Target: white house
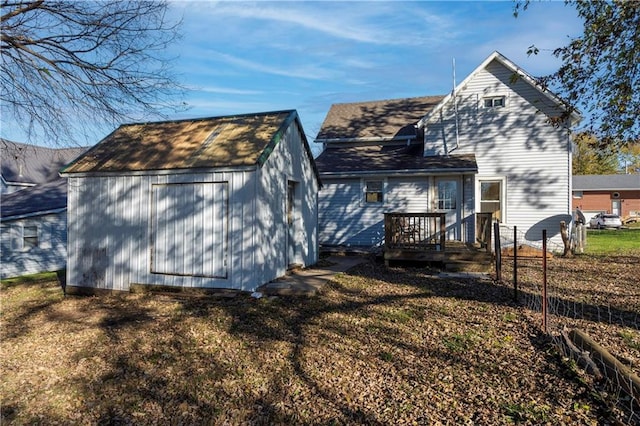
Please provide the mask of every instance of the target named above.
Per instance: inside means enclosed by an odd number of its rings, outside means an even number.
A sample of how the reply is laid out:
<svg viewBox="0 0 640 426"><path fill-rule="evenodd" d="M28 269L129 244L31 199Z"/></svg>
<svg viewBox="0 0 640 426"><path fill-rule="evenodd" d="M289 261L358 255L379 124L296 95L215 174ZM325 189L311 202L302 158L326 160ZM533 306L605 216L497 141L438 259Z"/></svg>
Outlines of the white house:
<svg viewBox="0 0 640 426"><path fill-rule="evenodd" d="M62 270L66 265L66 217L67 197L66 180L59 177L58 172L60 168L81 154L87 148L66 148L56 149L14 142L0 138L1 163L0 208L0 279L43 272Z"/></svg>
<svg viewBox="0 0 640 426"><path fill-rule="evenodd" d="M536 84L532 77L498 52L494 52L448 95L332 105L315 141L323 144L325 150L316 160L323 184L319 197L319 213L320 243L324 245L367 246L382 245L385 235L384 214L392 212L409 213L444 213L446 239L474 243L479 239L478 213L488 213L509 233L515 225L523 238L534 244L541 241L543 228L548 230L548 236L559 242L559 222L571 218L571 146L569 129L580 117L576 114L566 114L563 102Z"/></svg>
<svg viewBox="0 0 640 426"><path fill-rule="evenodd" d="M320 181L296 110L284 111L187 120L123 125L66 168L61 175L68 177L68 257L67 292L128 291L132 284L202 288L223 288L249 291L284 274L292 265L307 266L316 263L318 256L317 225L317 193Z"/></svg>

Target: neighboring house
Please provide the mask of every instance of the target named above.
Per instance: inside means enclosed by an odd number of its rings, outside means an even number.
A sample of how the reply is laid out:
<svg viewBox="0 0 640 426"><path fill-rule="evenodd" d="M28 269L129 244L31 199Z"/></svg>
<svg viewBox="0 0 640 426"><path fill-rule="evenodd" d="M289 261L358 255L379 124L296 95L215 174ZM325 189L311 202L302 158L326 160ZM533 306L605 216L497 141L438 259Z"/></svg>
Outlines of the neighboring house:
<svg viewBox="0 0 640 426"><path fill-rule="evenodd" d="M1 243L0 268L0 278L4 278L49 271L64 269L66 264L66 213L67 199L66 180L59 177L58 173L59 169L82 153L87 148L71 148L55 149L13 142L2 139L0 143L2 154L1 172L2 178L0 201L0 239Z"/></svg>
<svg viewBox="0 0 640 426"><path fill-rule="evenodd" d="M571 146L568 127L581 118L575 113L562 121L563 103L552 94L538 86L532 77L502 55L495 51L448 95L332 105L315 141L324 144L324 151L316 160L323 184L319 197L319 240L322 245L373 246L384 243L384 213L397 212L412 213L435 212L445 214L447 239L473 243L479 239L476 213L489 213L510 233L515 225L520 234L530 242L541 242L543 228L559 243L559 221L571 219Z"/></svg>
<svg viewBox="0 0 640 426"><path fill-rule="evenodd" d="M585 216L587 221L597 213L605 213L616 214L624 218L632 216L640 216L640 175L575 175L573 179L573 206L581 210Z"/></svg>
<svg viewBox="0 0 640 426"><path fill-rule="evenodd" d="M202 288L224 288L250 291L285 274L293 266L310 266L318 261L317 225L317 193L320 180L296 110L284 111L188 120L123 125L62 171L69 181L68 235L69 241L67 283L67 292L128 291L132 284Z"/></svg>

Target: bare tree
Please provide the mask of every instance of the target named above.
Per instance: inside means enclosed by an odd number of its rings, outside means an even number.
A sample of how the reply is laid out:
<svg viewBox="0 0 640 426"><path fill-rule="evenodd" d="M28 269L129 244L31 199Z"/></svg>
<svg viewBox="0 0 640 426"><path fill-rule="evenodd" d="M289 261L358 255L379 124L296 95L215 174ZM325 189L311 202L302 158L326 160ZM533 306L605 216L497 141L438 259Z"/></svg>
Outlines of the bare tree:
<svg viewBox="0 0 640 426"><path fill-rule="evenodd" d="M170 106L179 88L171 72L167 47L177 39L179 22L167 16L168 4L164 1L86 1L2 0L0 50L1 63L0 88L2 121L13 120L36 142L53 144L68 143L78 134L92 136L96 126L109 127L123 121L158 115Z"/></svg>

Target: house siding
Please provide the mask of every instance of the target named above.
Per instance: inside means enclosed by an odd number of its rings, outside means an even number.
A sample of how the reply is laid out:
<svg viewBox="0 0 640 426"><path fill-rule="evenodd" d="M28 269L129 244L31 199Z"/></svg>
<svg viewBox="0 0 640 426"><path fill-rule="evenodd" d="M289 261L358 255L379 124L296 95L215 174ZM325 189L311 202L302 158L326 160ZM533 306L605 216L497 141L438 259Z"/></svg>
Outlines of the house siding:
<svg viewBox="0 0 640 426"><path fill-rule="evenodd" d="M1 279L18 276L65 269L67 254L66 245L67 239L66 226L67 218L66 211L54 214L50 214L15 220L3 221L1 225L1 262L0 275ZM23 226L36 226L38 230L38 247L28 248L23 248Z"/></svg>
<svg viewBox="0 0 640 426"><path fill-rule="evenodd" d="M368 247L381 245L384 241L384 213L397 211L410 212L428 212L432 197L430 193L430 177L425 177L387 178L375 177L375 179L384 179L383 203L364 203L364 193L363 180L357 178L335 179L323 179L323 187L319 193L319 213L320 244L327 245L362 246Z"/></svg>
<svg viewBox="0 0 640 426"><path fill-rule="evenodd" d="M525 233L526 240L541 241L542 229L546 228L549 236L559 241L559 221L567 219L570 212L570 171L571 163L568 132L563 128L557 128L547 123L547 115L558 115L552 102L528 83L519 78L513 81L513 72L495 60L481 70L457 93L458 105L458 140L456 154L475 153L478 166L476 181L490 177L500 177L506 180L506 209L503 221L506 226L516 226ZM439 155L456 147L454 107L449 103L427 123L425 134L425 155ZM485 96L505 96L506 108L484 109L481 102Z"/></svg>

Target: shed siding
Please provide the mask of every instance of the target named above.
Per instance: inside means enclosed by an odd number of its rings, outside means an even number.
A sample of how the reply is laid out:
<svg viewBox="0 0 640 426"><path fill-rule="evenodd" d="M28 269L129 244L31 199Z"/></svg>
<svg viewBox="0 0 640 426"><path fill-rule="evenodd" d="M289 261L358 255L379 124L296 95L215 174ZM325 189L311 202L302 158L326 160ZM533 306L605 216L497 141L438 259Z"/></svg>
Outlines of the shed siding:
<svg viewBox="0 0 640 426"><path fill-rule="evenodd" d="M384 179L383 203L364 203L363 181L359 179L323 179L323 187L319 194L319 214L320 243L326 245L365 246L374 246L381 245L384 240L384 213L393 211L424 212L430 211L429 177L415 178L402 178L391 177Z"/></svg>
<svg viewBox="0 0 640 426"><path fill-rule="evenodd" d="M459 129L459 144L455 154L475 153L478 166L477 180L489 177L504 177L506 181L506 209L504 221L507 226L516 226L525 233L528 240L540 241L542 228L547 228L549 236L554 236L559 239L559 221L570 213L570 171L571 163L568 132L563 128L557 128L547 123L547 114L557 115L552 102L529 84L520 79L513 80L513 73L497 61L493 61L481 71L458 93ZM455 117L451 103L428 123L425 135L425 155L440 154L455 147ZM484 96L505 96L506 107L490 109L483 108Z"/></svg>
<svg viewBox="0 0 640 426"><path fill-rule="evenodd" d="M259 256L257 264L265 282L284 275L290 262L308 267L318 261L318 238L317 233L318 211L318 184L312 165L312 159L304 148L303 136L298 125L291 125L286 131L263 167L258 171L257 190L258 219L256 229L256 235L252 235L256 243L255 256ZM288 249L287 193L289 181L295 182L294 228L295 258L289 260Z"/></svg>
<svg viewBox="0 0 640 426"><path fill-rule="evenodd" d="M60 270L65 268L67 255L66 247L67 237L66 228L67 216L65 211L60 213L2 222L0 226L1 247L0 278L5 278L37 273ZM36 226L38 231L38 247L23 248L23 228L25 227Z"/></svg>
<svg viewBox="0 0 640 426"><path fill-rule="evenodd" d="M255 172L232 172L162 175L145 175L102 177L69 177L69 186L69 260L68 284L72 286L89 287L117 290L128 290L131 283L194 287L249 289L253 286L253 265L242 258L244 245L249 243L245 237L253 232L252 210L244 204L250 204L254 194L252 183ZM228 250L231 255L227 278L151 273L152 189L154 185L183 184L198 182L227 182L233 193L228 205L229 232L228 237ZM181 246L174 241L172 267L185 269L186 262L193 262L192 252L187 250L175 250ZM184 220L177 222L171 230L175 236L185 237L185 227L191 226L195 216L186 215ZM171 242L167 240L167 250L172 251ZM192 210L193 206L182 206Z"/></svg>

